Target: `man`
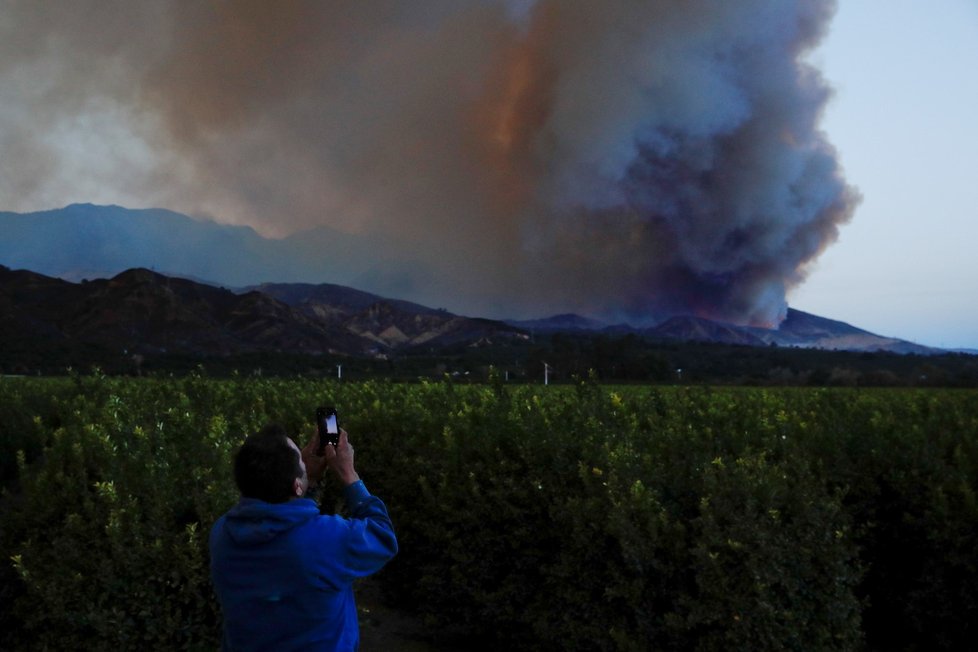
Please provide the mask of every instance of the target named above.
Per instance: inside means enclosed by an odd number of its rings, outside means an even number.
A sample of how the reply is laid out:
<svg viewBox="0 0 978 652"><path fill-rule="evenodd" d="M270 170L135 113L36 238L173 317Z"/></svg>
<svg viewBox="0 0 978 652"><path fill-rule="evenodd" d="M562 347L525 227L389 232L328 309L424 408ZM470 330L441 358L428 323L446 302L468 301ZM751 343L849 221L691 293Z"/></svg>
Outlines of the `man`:
<svg viewBox="0 0 978 652"><path fill-rule="evenodd" d="M242 496L238 504L214 523L210 536L211 576L224 616L223 650L358 650L359 632L352 581L377 571L397 553L397 541L384 503L369 493L354 468L354 450L342 429L337 446L326 445L324 457L316 456L316 435L301 451L280 425L271 425L247 438L234 459L234 477ZM350 517L320 515L317 503L307 496L317 486L327 466L340 479Z"/></svg>

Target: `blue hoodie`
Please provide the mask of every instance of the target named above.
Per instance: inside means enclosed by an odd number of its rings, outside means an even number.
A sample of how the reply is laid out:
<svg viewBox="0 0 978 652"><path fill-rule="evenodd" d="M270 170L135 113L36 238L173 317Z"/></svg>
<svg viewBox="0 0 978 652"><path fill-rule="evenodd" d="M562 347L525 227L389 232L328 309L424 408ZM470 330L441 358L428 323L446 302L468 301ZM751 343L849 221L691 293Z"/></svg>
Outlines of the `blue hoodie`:
<svg viewBox="0 0 978 652"><path fill-rule="evenodd" d="M245 497L214 524L210 536L211 576L224 616L223 650L357 650L359 643L359 630L352 581L376 572L397 553L397 541L385 505L358 481L344 488L344 497L352 518L321 515L315 501L303 498L275 504Z"/></svg>

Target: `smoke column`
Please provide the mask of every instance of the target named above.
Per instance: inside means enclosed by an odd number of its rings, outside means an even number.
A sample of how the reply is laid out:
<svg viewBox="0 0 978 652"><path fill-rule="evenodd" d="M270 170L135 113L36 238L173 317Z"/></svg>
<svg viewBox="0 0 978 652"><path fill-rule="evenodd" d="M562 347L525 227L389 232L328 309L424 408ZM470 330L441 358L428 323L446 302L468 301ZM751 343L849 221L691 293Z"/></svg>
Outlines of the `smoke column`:
<svg viewBox="0 0 978 652"><path fill-rule="evenodd" d="M740 323L775 325L785 316L785 291L803 280L805 269L835 237L858 203L817 123L830 89L802 57L821 40L835 3L818 0L672 0L402 1L74 2L0 0L0 198L6 210L34 210L66 188L80 194L113 188L122 197L256 228L268 236L283 236L320 226L395 240L404 259L417 262L400 281L418 298L479 315L532 316L568 310L641 322L683 312Z"/></svg>

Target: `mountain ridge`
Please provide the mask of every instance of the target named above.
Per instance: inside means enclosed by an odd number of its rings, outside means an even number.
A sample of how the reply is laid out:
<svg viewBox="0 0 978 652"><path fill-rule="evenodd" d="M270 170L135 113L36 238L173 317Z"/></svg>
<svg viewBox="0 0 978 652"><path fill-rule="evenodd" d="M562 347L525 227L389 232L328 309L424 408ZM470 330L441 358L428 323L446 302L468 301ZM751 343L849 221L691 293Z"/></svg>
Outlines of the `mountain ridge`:
<svg viewBox="0 0 978 652"><path fill-rule="evenodd" d="M351 235L323 226L280 239L265 238L249 226L221 224L160 208L129 209L124 207L76 203L62 208L30 213L0 212L0 264L70 280L112 276L131 268L145 268L186 278L203 279L217 286L248 287L271 281L317 283L324 279L382 294L387 287L410 288L412 278L424 275L424 266L417 261L404 260L395 243L378 237ZM376 262L384 260L383 270Z"/></svg>
<svg viewBox="0 0 978 652"><path fill-rule="evenodd" d="M638 329L569 314L533 321L508 322L463 316L411 302L388 298L336 284L300 284L268 283L234 291L141 268L128 269L112 278L73 283L33 272L0 267L0 306L4 307L6 331L22 327L52 337L106 346L124 343L127 350L149 354L174 350L195 354L227 355L241 352L272 351L320 355L379 356L413 347L479 346L501 339L529 339L533 331L523 327L531 323L543 332L635 334L655 340L722 343L756 347L773 345L836 350L933 354L941 351L895 339L879 336L840 321L827 319L792 309L778 330L725 324L698 317L675 316L651 328Z"/></svg>
<svg viewBox="0 0 978 652"><path fill-rule="evenodd" d="M379 282L381 275L398 276L365 266L361 261L381 258L411 268L409 261L397 261L396 243L352 236L323 227L276 241L263 237L249 227L224 225L163 209L130 209L119 206L72 204L62 209L23 214L0 212L0 264L73 280L114 276L131 269L167 270L164 275L213 286L259 291L282 302L314 322L352 318L346 308L356 305L362 310L388 294L374 292L375 287L402 283L408 295L411 284L409 273L397 282ZM842 322L788 309L787 319L776 330L725 324L689 315L676 315L649 328L635 328L627 324L613 324L570 313L540 319L487 321L528 332L601 332L611 335L633 333L666 340L713 341L753 346L774 345L861 351L886 351L927 354L942 351L903 340L876 335ZM408 300L384 298L396 313L427 316L428 323L380 323L375 315L352 324L354 333L383 348L427 344L431 346L461 338L472 322L442 323L451 313ZM357 277L374 283L355 284Z"/></svg>
<svg viewBox="0 0 978 652"><path fill-rule="evenodd" d="M729 324L690 315L673 316L652 327L637 328L624 324L612 324L574 314L564 314L536 320L507 320L508 323L542 333L591 331L609 334L639 334L653 339L692 342L709 342L751 346L779 346L863 352L880 351L926 355L945 353L943 349L920 345L904 340L875 334L842 321L822 317L789 307L786 319L775 329ZM586 329L580 325L587 323L592 326Z"/></svg>
<svg viewBox="0 0 978 652"><path fill-rule="evenodd" d="M24 343L32 337L38 345L72 343L122 350L128 355L155 355L169 353L222 356L255 352L279 352L315 355L334 354L358 357L382 357L395 350L424 343L476 344L490 337L523 337L523 332L499 322L462 317L418 306L419 312L411 312L409 302L392 301L350 289L361 298L355 305L334 306L331 316L316 312L328 304L298 302L292 305L275 297L273 292L247 289L237 292L185 279L165 276L144 268L132 268L111 278L74 283L25 270L13 270L0 265L0 332L8 342Z"/></svg>

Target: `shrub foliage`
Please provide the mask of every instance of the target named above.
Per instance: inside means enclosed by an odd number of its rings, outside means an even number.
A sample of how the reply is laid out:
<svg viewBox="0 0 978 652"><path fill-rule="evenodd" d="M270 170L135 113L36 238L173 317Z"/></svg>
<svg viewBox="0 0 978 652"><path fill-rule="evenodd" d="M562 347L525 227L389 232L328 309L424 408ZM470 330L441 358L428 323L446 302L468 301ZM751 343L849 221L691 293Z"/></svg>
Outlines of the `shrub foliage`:
<svg viewBox="0 0 978 652"><path fill-rule="evenodd" d="M310 435L310 412L326 400L338 406L357 449L358 466L372 491L388 502L402 551L380 576L389 598L423 617L434 637L466 637L491 649L562 650L743 650L961 649L973 642L978 614L978 506L978 396L974 391L605 387L589 381L560 387L507 386L498 378L485 385L244 379L117 379L98 375L0 381L0 455L3 486L0 581L0 649L214 649L221 620L208 578L207 533L214 520L237 500L229 468L232 453L244 437L269 421L280 421L301 440Z"/></svg>

